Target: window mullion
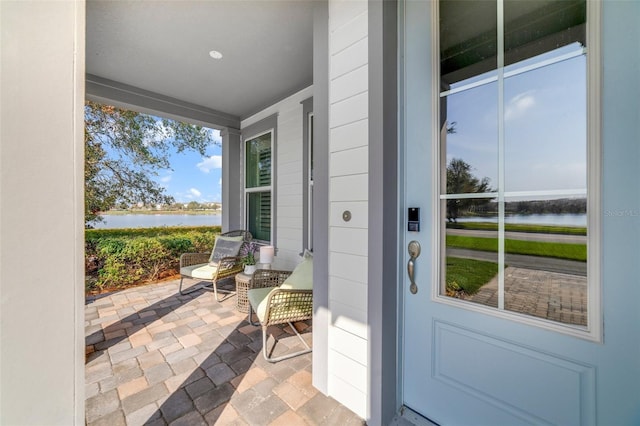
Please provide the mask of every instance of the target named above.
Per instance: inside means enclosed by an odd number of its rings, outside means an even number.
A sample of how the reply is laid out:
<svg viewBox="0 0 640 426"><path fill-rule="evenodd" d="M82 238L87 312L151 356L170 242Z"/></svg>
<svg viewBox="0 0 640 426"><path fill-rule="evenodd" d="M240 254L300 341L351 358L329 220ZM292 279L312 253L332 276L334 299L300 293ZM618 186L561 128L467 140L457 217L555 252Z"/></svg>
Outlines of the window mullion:
<svg viewBox="0 0 640 426"><path fill-rule="evenodd" d="M505 201L504 197L505 179L505 153L504 120L504 40L504 0L497 0L497 66L498 100L498 310L504 310L504 303L505 295L504 284L505 246L504 242L505 238Z"/></svg>

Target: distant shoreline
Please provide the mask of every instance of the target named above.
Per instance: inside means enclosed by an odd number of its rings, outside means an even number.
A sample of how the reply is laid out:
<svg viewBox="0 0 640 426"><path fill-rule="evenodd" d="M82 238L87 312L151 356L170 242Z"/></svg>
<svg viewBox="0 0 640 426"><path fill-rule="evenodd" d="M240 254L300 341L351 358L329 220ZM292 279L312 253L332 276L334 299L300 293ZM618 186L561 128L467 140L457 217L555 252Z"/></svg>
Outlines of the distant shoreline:
<svg viewBox="0 0 640 426"><path fill-rule="evenodd" d="M137 215L205 215L220 215L222 210L153 210L113 210L111 211L101 212L100 215L109 216Z"/></svg>

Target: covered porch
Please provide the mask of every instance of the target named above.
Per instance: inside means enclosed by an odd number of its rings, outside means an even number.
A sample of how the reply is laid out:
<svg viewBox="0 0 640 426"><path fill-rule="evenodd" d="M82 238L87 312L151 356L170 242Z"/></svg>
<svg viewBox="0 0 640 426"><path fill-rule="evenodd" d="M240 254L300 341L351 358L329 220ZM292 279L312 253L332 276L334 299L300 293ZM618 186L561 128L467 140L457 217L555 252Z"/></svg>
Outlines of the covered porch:
<svg viewBox="0 0 640 426"><path fill-rule="evenodd" d="M378 369L368 369L370 352L376 360L380 351L368 349L368 329L378 334L383 328L369 324L367 278L367 206L366 141L360 136L345 144L329 147L330 102L329 93L329 2L319 1L114 3L109 1L89 1L86 12L86 99L220 130L222 142L222 231L248 229L257 239L275 246L274 269L293 270L305 249L314 251L313 321L313 352L305 357L315 398L330 402L329 395L362 418L375 418L382 406L376 403L369 406L369 387L377 392L380 388ZM334 64L344 63L334 72L349 75L352 68L366 71L366 26L347 26L351 15L366 21L367 2L343 3L344 22L332 50L342 53ZM248 359L262 362L255 342L244 319L233 315L235 323L222 325L250 346L249 353L239 342L227 341L248 358L228 361L216 354L217 345L207 351L221 360L235 394L242 394L231 381L248 369ZM329 200L330 182L345 175L354 176L348 162L355 155L357 182L346 184L344 198ZM266 148L252 168L255 172L268 164L270 180L257 175L257 184L249 183L249 146L253 143ZM305 422L322 423L333 408L311 418L299 411L308 401L295 409L274 392L271 399L299 415ZM337 208L353 210L354 220L344 226L341 220L332 231L329 223ZM338 247L357 233L358 247ZM345 167L329 172L330 155ZM254 209L268 229L255 229ZM360 92L366 91L366 77L351 89ZM330 257L346 268L330 271ZM232 395L224 405L240 413ZM164 395L153 401L161 415ZM354 118L359 129L367 122L360 116ZM387 398L386 405L396 406L395 398ZM357 103L358 114L367 107L364 103ZM200 416L195 399L185 391ZM336 247L329 248L330 233ZM339 277L347 285L335 285ZM199 366L204 359L191 359ZM242 366L233 366L234 361L243 361ZM192 347L183 346L184 351L193 351Z"/></svg>
<svg viewBox="0 0 640 426"><path fill-rule="evenodd" d="M345 408L326 395L341 398L329 389L328 298L328 223L326 203L310 221L313 196L309 184L311 152L309 118L313 111L319 132L327 132L326 89L321 89L318 109L314 95L318 89L314 76L314 53L318 37L313 31L326 31L326 25L313 25L327 13L327 3L310 1L261 2L115 3L108 1L88 1L86 15L86 99L220 130L222 142L222 232L245 228L277 250L273 268L293 271L303 250L313 248L317 254L314 287L313 353L269 366L262 358L260 329L249 326L245 315L233 311L234 298L221 306L208 294L194 293L192 299L177 295L177 288L168 289L162 298L140 303L142 311L118 304L122 297L116 295L113 307L96 309L119 317L100 331L99 318L88 320L87 338L96 340L87 370L87 378L91 368L106 370L114 350L108 342L113 333L120 334L118 347L138 361L138 369L127 373L141 376L121 378L113 390L103 393L101 384L87 381L87 422L99 421L105 416L92 416L92 405L114 407L105 398L118 398L118 408L106 413L131 422L129 401L137 395L148 403L135 409L156 409L146 420L170 423L178 419L164 413L163 408L178 398L192 408L189 414L211 424L213 417L235 413L238 423L269 424L288 412L286 424L300 420L314 425L344 417ZM270 179L261 182L258 194L247 181L248 144L269 134L267 154ZM327 134L315 140L316 162L319 194L327 193ZM229 391L212 406L200 406L189 377L196 381L214 380L211 392ZM139 358L152 350L165 367L152 366L172 376L157 384L146 373ZM358 403L341 401L359 414L352 419L364 417L364 383L358 370ZM305 379L306 393L287 382L281 370ZM131 382L146 387L123 397L117 388ZM258 196L260 218L250 218L252 194ZM192 365L187 377L171 363L182 356L180 366ZM167 348L155 342L156 334L173 342ZM263 395L244 391L262 382ZM143 331L127 326L129 316L144 327ZM135 346L138 334L153 341ZM310 320L303 335L311 340ZM313 228L320 234L311 247ZM161 332L156 332L153 320L161 324ZM96 305L87 303L88 316ZM141 314L152 320L148 327L145 321ZM323 409L311 413L317 403ZM357 395L344 387L343 393ZM262 220L261 230L253 228ZM327 75L318 74L322 82ZM280 345L286 349L288 339ZM278 332L287 335L285 327Z"/></svg>

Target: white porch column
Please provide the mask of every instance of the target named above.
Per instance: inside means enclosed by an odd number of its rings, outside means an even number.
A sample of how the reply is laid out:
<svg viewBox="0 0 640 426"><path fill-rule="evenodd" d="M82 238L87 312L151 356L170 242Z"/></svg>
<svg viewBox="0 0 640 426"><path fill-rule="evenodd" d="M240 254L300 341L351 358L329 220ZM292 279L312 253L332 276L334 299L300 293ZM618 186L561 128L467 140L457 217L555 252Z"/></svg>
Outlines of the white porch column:
<svg viewBox="0 0 640 426"><path fill-rule="evenodd" d="M85 23L85 5L83 0L52 1L0 1L0 62L2 66L0 80L0 424L11 425L84 425L84 195L83 151Z"/></svg>
<svg viewBox="0 0 640 426"><path fill-rule="evenodd" d="M313 385L324 394L328 394L329 362L329 329L330 323L329 300L329 239L328 235L329 225L329 149L328 145L329 125L329 54L328 1L315 1L314 6L314 84L313 109L314 113L313 140L314 177L313 204L315 208L313 214L314 284L313 298L314 302L313 331Z"/></svg>
<svg viewBox="0 0 640 426"><path fill-rule="evenodd" d="M368 285L369 191L369 27L368 1L328 0L328 59L329 63L328 104L328 204L329 217L328 226L328 306L329 316L328 339L328 394L363 418L369 420L368 400L369 352ZM342 215L348 212L348 220Z"/></svg>
<svg viewBox="0 0 640 426"><path fill-rule="evenodd" d="M222 231L225 232L237 229L244 229L242 222L242 204L241 169L241 133L239 129L230 128L226 128L221 131L222 143Z"/></svg>

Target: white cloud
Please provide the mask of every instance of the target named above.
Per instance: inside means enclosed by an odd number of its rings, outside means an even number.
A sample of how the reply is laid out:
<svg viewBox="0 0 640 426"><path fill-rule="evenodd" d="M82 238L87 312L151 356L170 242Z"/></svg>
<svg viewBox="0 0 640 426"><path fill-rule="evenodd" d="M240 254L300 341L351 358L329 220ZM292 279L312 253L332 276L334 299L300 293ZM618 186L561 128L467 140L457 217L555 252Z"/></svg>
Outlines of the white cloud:
<svg viewBox="0 0 640 426"><path fill-rule="evenodd" d="M195 188L191 188L190 187L189 192L193 197L199 197L201 196L201 192L197 189Z"/></svg>
<svg viewBox="0 0 640 426"><path fill-rule="evenodd" d="M510 99L505 107L505 120L508 120L520 117L528 110L533 107L536 103L534 96L534 91L528 91L517 95Z"/></svg>
<svg viewBox="0 0 640 426"><path fill-rule="evenodd" d="M216 144L221 145L222 143L222 138L219 130L212 129L208 129L210 130L210 135Z"/></svg>
<svg viewBox="0 0 640 426"><path fill-rule="evenodd" d="M161 177L160 180L161 183L166 183L170 182L172 178L171 174L168 174L168 175Z"/></svg>
<svg viewBox="0 0 640 426"><path fill-rule="evenodd" d="M222 157L219 155L213 155L208 158L204 159L199 164L198 162L197 166L202 172L207 173L214 169L218 169L222 167Z"/></svg>
<svg viewBox="0 0 640 426"><path fill-rule="evenodd" d="M222 185L222 178L220 178L218 184L218 185Z"/></svg>

